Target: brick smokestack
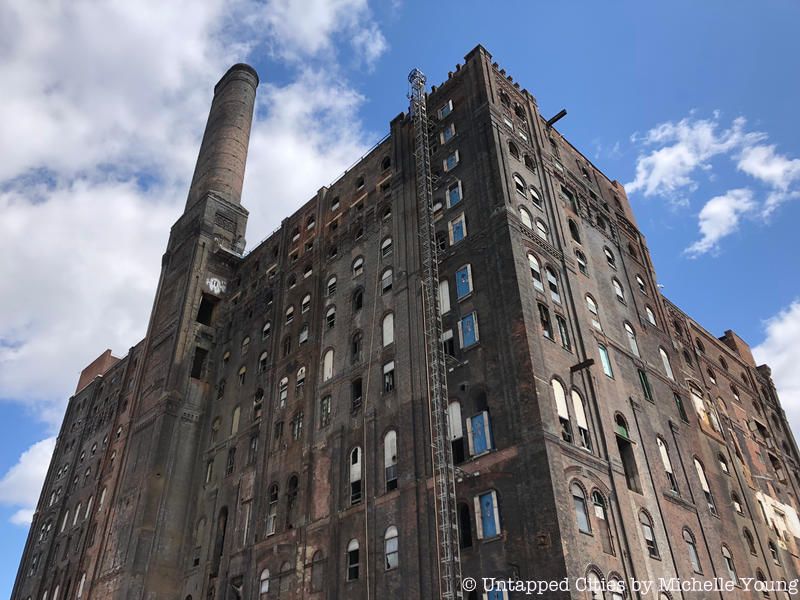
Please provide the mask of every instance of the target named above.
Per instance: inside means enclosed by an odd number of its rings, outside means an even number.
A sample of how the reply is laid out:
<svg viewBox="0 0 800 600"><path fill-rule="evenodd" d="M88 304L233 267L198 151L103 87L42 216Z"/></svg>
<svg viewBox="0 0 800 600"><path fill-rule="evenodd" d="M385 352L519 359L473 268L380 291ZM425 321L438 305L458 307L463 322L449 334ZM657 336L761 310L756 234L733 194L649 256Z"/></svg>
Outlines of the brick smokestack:
<svg viewBox="0 0 800 600"><path fill-rule="evenodd" d="M229 69L214 88L214 96L187 199L187 209L209 192L214 192L226 200L237 204L241 203L241 195L257 86L259 82L258 74L253 67L245 64L236 64Z"/></svg>

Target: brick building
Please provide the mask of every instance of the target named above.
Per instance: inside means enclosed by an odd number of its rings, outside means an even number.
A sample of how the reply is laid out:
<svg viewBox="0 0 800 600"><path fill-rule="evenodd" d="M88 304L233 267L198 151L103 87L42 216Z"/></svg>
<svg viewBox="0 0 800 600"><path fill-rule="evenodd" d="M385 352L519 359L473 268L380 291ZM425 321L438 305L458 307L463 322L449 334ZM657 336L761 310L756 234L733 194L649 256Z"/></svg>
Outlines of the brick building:
<svg viewBox="0 0 800 600"><path fill-rule="evenodd" d="M119 360L107 351L84 371L68 407L11 596L16 600L101 599L436 598L438 576L422 301L413 130L407 114L393 118L388 135L335 183L321 189L250 253L243 254L247 210L240 200L257 79L254 69L236 64L218 83L184 213L172 227L146 337ZM766 366L756 366L748 346L731 330L718 339L660 295L650 255L621 185L602 174L539 114L534 96L516 84L480 45L428 96L444 345L448 357L449 435L457 476L460 558L464 577L606 581L607 592L549 592L547 598L784 598L783 592L748 590L744 578L789 582L799 576L798 452ZM613 592L614 582L662 578L737 578L737 591L699 594ZM464 599L524 597L513 593L464 592Z"/></svg>

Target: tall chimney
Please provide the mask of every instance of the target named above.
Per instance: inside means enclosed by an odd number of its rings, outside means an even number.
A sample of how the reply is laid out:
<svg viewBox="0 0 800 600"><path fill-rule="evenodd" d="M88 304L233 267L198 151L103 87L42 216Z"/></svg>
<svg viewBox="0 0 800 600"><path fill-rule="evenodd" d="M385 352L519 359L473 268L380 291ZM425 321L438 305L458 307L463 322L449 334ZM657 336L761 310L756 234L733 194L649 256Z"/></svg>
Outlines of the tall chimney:
<svg viewBox="0 0 800 600"><path fill-rule="evenodd" d="M232 203L240 203L247 154L257 86L259 82L258 74L253 67L240 63L231 67L214 88L214 96L192 180L186 205L187 209L209 192L213 192Z"/></svg>

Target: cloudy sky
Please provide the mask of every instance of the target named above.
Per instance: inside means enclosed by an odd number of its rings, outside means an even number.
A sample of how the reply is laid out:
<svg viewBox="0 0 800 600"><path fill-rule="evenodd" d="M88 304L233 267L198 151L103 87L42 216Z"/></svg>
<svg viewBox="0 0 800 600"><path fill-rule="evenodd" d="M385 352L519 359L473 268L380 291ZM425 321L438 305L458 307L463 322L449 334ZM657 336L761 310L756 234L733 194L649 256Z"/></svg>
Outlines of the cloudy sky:
<svg viewBox="0 0 800 600"><path fill-rule="evenodd" d="M214 84L231 63L247 60L262 75L243 200L251 213L248 236L252 247L321 186L331 181L388 131L388 121L406 108L407 72L417 65L437 84L480 41L503 67L535 95L544 114L569 109L559 128L613 179L626 183L665 293L716 335L733 328L754 346L757 360L770 363L788 414L800 431L800 270L794 223L800 220L800 126L795 114L800 101L798 73L800 7L793 1L764 0L755 14L746 2L676 0L663 7L643 8L640 2L621 1L604 11L593 2L538 3L534 2L451 3L351 0L140 0L134 3L120 0L6 0L0 4L0 276L0 595L10 591L31 515L63 412L81 369L107 347L120 356L143 336L167 234L184 202Z"/></svg>

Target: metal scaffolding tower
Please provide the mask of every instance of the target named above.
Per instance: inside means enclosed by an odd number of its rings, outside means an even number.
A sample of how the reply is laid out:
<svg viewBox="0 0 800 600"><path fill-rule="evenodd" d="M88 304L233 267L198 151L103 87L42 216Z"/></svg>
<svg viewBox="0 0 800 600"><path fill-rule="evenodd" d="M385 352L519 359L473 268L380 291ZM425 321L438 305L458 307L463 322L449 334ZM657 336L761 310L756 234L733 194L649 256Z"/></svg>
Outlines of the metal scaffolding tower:
<svg viewBox="0 0 800 600"><path fill-rule="evenodd" d="M455 473L448 430L448 402L445 358L441 342L442 326L439 298L439 281L437 247L434 222L431 164L429 142L429 125L427 113L425 89L426 77L418 68L409 73L410 93L410 111L414 126L417 200L421 227L420 235L422 252L424 323L428 377L428 389L431 421L432 449L435 486L440 585L441 600L456 600L462 598L460 561L455 488Z"/></svg>

